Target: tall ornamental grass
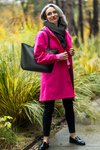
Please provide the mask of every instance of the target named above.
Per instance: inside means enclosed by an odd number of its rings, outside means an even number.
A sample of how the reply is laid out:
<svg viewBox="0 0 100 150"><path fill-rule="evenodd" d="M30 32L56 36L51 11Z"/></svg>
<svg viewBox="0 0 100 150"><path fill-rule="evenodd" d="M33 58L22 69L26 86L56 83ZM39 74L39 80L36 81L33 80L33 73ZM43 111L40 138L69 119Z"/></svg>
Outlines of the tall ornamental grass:
<svg viewBox="0 0 100 150"><path fill-rule="evenodd" d="M21 124L19 123L21 123L23 119L27 119L27 118L32 122L36 121L40 123L41 124L42 113L43 111L41 105L38 103L40 91L40 75L32 72L24 71L22 70L20 65L21 51L21 42L25 42L25 43L33 45L36 32L37 32L36 25L33 29L28 27L23 28L21 32L17 34L12 34L11 36L5 35L3 39L1 40L0 45L0 115L8 115L12 117L13 117L13 123Z"/></svg>
<svg viewBox="0 0 100 150"><path fill-rule="evenodd" d="M92 122L90 123L94 123L100 119L100 112L92 105L92 101L95 100L96 100L96 96L99 95L100 95L100 86L96 86L99 84L95 82L96 75L93 76L92 74L87 77L83 77L83 78L81 77L77 79L74 80L75 97L74 106L75 113L77 117L79 117L82 121L83 119L88 117L88 119ZM99 79L100 77L100 72L98 75ZM93 79L94 81L94 82L92 81Z"/></svg>
<svg viewBox="0 0 100 150"><path fill-rule="evenodd" d="M73 57L74 67L75 76L86 76L90 74L95 72L95 73L100 71L100 51L99 53L100 47L100 41L99 36L97 37L91 37L93 38L86 40L83 44L82 42L78 48L75 48L75 56Z"/></svg>
<svg viewBox="0 0 100 150"><path fill-rule="evenodd" d="M83 43L80 44L79 48L76 48L75 46L75 55L73 58L74 77L74 82L75 96L74 108L76 115L80 116L80 118L85 118L87 115L91 120L92 122L99 119L99 113L95 107L93 106L91 101L96 100L96 97L100 95L100 58L99 50L100 48L100 39L97 37L91 37L93 38L89 39Z"/></svg>

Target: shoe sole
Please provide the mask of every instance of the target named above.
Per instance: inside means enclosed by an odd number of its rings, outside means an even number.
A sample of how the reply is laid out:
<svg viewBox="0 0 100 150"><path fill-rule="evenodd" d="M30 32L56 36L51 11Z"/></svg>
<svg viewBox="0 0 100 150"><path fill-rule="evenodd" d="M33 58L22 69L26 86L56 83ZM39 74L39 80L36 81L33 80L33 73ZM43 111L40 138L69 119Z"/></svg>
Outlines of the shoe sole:
<svg viewBox="0 0 100 150"><path fill-rule="evenodd" d="M82 144L71 142L68 143L79 145L84 146L86 144Z"/></svg>

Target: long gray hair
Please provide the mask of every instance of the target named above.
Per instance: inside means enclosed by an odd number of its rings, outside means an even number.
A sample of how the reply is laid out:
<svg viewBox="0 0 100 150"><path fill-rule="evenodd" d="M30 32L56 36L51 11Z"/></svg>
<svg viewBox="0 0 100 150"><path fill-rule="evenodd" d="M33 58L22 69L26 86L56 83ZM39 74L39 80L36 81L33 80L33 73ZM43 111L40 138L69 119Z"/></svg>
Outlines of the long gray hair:
<svg viewBox="0 0 100 150"><path fill-rule="evenodd" d="M63 12L57 5L53 4L47 4L42 10L40 16L41 19L43 23L48 20L45 19L46 15L46 13L45 13L48 7L49 9L50 5L52 7L54 7L59 15L59 23L62 25L66 26L66 30L68 27L68 23L65 16Z"/></svg>

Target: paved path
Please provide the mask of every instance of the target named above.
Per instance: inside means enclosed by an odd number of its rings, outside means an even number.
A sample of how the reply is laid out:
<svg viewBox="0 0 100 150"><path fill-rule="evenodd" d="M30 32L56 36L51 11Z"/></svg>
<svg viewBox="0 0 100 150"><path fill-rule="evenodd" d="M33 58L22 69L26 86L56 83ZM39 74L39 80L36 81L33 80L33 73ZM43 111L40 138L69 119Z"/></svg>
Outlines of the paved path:
<svg viewBox="0 0 100 150"><path fill-rule="evenodd" d="M85 125L81 123L76 123L76 133L80 138L86 142L86 146L80 146L72 144L69 143L69 134L67 126L66 128L64 128L58 132L57 132L56 136L51 138L50 143L50 148L47 149L50 150L100 150L100 125Z"/></svg>

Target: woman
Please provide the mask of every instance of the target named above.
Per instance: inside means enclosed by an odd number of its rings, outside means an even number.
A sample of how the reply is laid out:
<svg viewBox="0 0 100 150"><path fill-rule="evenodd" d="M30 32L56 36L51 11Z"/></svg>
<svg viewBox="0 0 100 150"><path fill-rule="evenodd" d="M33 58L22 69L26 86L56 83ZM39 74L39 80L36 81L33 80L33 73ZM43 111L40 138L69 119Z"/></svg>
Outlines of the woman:
<svg viewBox="0 0 100 150"><path fill-rule="evenodd" d="M41 13L41 19L44 24L43 30L45 30L48 32L50 39L50 49L59 49L59 54L45 53L45 49L47 49L48 41L47 33L44 31L39 31L36 36L35 40L35 44L34 53L36 61L41 64L48 64L55 63L53 69L51 73L41 73L41 84L40 97L40 101L44 101L45 107L44 106L43 121L43 142L40 146L38 150L46 150L49 146L49 138L52 115L54 108L54 104L55 100L60 99L62 99L65 110L65 114L70 134L69 141L70 143L74 143L80 145L85 145L85 142L80 139L80 138L76 136L75 131L75 120L73 108L73 102L75 95L74 96L73 79L73 78L72 56L74 55L74 50L72 47L72 43L71 38L68 31L66 30L67 26L67 22L65 17L62 11L59 7L54 4L47 4L43 9Z"/></svg>

